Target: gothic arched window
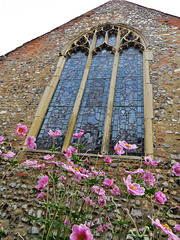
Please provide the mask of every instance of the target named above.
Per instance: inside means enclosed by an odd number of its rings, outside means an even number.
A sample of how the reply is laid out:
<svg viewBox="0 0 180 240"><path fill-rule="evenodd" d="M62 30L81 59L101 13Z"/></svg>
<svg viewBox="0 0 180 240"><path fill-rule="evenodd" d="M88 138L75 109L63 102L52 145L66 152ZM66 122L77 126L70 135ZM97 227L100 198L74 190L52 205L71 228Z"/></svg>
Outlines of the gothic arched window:
<svg viewBox="0 0 180 240"><path fill-rule="evenodd" d="M110 25L101 26L89 32L82 35L71 43L64 51L64 53L61 57L53 80L45 92L36 114L33 126L38 123L37 130L33 132L33 127L30 132L37 136L38 149L49 149L52 145L52 140L48 135L49 129L56 130L61 128L62 136L58 141L58 145L65 150L73 141L72 134L82 129L86 130L81 140L94 152L112 153L115 144L120 140L124 140L138 145L138 150L129 153L135 155L144 155L144 121L151 119L152 117L144 116L144 102L146 106L143 95L146 90L144 83L148 83L143 80L143 52L145 48L145 42L139 34L131 29L121 25Z"/></svg>

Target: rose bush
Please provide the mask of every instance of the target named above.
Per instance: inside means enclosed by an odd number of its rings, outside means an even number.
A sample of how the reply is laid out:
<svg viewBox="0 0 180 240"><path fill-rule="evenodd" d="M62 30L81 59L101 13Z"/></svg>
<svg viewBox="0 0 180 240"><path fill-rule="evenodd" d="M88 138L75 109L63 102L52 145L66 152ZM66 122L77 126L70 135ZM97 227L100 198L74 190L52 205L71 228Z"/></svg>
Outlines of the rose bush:
<svg viewBox="0 0 180 240"><path fill-rule="evenodd" d="M101 159L103 167L95 169L96 161L93 168L90 164L90 156L79 155L79 145L75 146L70 146L64 152L65 162L55 161L54 158L56 154L56 146L55 139L61 136L61 130L52 131L50 129L48 133L53 139L53 147L50 154L44 156L44 162L40 164L37 160L26 160L24 164L38 172L41 169L38 182L35 186L35 191L37 191L37 199L44 209L44 218L29 217L34 221L41 222L42 234L38 237L44 240L53 239L59 240L63 239L78 240L91 240L100 235L100 239L104 239L107 232L110 232L115 240L126 239L128 233L134 239L143 239L147 238L152 240L159 239L161 232L166 232L168 239L175 240L179 240L178 236L174 234L167 224L163 225L157 217L159 213L154 211L154 203L164 204L167 199L164 193L158 190L158 183L153 172L153 167L157 166L159 162L153 160L148 156L143 157L144 165L140 164L139 169L132 171L132 166L128 165L123 174L129 174L124 178L118 177L115 179L106 175L109 167L112 162L111 158L108 156L97 155L97 160ZM144 228L139 228L136 219L132 218L131 209L132 211L131 201L136 198L141 199L142 202L145 198L151 205L151 217L145 221ZM119 141L114 148L115 152L120 156L126 152L137 148L136 144L130 144L124 141ZM0 154L2 158L8 159L11 164L15 161L11 159L19 155L11 151L7 150L3 146L4 137L0 135ZM27 137L26 143L27 149L37 149L35 137ZM122 195L127 197L124 211L119 210L117 197ZM15 134L24 136L27 132L27 126L19 124ZM171 168L175 176L179 176L179 162ZM73 136L78 139L78 145L85 130L81 130ZM173 231L180 231L180 225L176 225ZM113 217L109 214L112 210L114 213ZM23 238L18 232L18 237ZM147 165L148 169L142 168ZM6 179L6 174L2 179Z"/></svg>

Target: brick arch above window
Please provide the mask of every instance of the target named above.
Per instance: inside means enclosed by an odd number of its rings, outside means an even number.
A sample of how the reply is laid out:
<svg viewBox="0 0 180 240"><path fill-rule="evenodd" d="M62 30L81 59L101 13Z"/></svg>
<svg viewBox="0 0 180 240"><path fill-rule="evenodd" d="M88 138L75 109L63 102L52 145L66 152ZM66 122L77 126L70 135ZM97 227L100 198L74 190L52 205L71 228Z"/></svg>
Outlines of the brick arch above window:
<svg viewBox="0 0 180 240"><path fill-rule="evenodd" d="M148 64L149 60L152 60L152 53L149 49L149 45L144 36L137 30L123 24L106 24L94 28L87 32L81 34L66 45L62 51L55 74L51 82L47 87L44 93L36 112L34 121L31 128L28 136L34 136L36 137L40 129L46 113L55 91L67 60L74 56L76 52L83 52L87 57L86 63L83 71L82 78L77 95L68 125L67 133L63 142L63 149L66 149L70 144L75 125L83 97L92 61L94 55L97 55L104 50L111 52L114 56L110 85L109 89L107 105L105 118L101 152L107 154L109 150L109 146L111 130L111 125L113 113L114 98L115 94L119 57L121 53L126 51L126 49L134 48L143 53L143 81L144 103L144 117L145 139L145 155L153 155L152 128L153 111L152 102L152 86L149 79L149 68Z"/></svg>

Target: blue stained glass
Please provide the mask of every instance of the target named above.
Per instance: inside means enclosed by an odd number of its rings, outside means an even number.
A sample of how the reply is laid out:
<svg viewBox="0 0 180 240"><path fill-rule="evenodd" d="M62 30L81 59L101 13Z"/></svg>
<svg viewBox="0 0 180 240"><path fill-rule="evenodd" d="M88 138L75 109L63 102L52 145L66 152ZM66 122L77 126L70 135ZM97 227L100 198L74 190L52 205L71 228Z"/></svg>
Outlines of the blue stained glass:
<svg viewBox="0 0 180 240"><path fill-rule="evenodd" d="M114 46L115 48L116 40L116 35L114 34L108 37L108 45Z"/></svg>
<svg viewBox="0 0 180 240"><path fill-rule="evenodd" d="M37 144L39 149L50 149L52 146L52 138L48 134L49 129L52 129L52 131L59 130L63 131L61 137L57 137L56 139L58 146L62 146L65 136L75 101L81 82L87 58L83 52L77 52L70 57L66 62L62 73L57 87L55 91L47 112L45 117L37 139Z"/></svg>
<svg viewBox="0 0 180 240"><path fill-rule="evenodd" d="M96 47L100 45L104 42L104 36L98 36L96 42Z"/></svg>
<svg viewBox="0 0 180 240"><path fill-rule="evenodd" d="M139 148L135 151L130 151L130 154L141 155L143 154L144 139L143 131L144 133L143 124L144 120L143 109L143 75L142 54L139 50L131 47L121 53L119 59L118 70L116 84L115 96L113 112L111 132L111 150L113 147L119 140L124 140L131 144L133 143L138 145ZM118 129L114 127L118 119Z"/></svg>
<svg viewBox="0 0 180 240"><path fill-rule="evenodd" d="M106 110L108 99L110 83L111 78L111 74L108 75L109 72L112 72L112 70L114 55L104 49L102 52L98 52L97 55L93 56L89 74L87 81L85 90L78 116L75 127L74 132L79 132L80 128L85 130L85 132L81 139L82 143L85 142L84 145L86 145L94 152L99 152L101 148L103 133L104 122L105 118ZM74 138L72 141L77 142Z"/></svg>

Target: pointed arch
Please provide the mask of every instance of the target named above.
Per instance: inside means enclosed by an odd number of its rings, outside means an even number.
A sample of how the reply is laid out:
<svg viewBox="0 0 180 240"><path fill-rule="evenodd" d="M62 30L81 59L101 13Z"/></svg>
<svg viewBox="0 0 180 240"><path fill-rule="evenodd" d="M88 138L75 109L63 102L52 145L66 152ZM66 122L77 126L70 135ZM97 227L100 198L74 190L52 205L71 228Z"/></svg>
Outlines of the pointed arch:
<svg viewBox="0 0 180 240"><path fill-rule="evenodd" d="M110 85L104 127L101 153L107 154L109 150L109 146L113 108L115 94L117 73L118 71L118 63L120 54L131 47L139 50L143 55L143 71L144 113L145 145L145 155L153 155L152 123L153 115L153 110L152 87L149 77L149 61L152 60L152 53L148 42L142 33L135 28L122 24L117 24L107 23L93 28L89 31L83 33L73 39L63 48L53 79L47 87L38 106L33 123L29 132L28 136L37 136L41 127L48 110L48 108L59 83L63 70L68 59L70 59L75 53L80 52L84 53L87 57L83 72L81 81L74 104L70 119L68 124L67 131L63 144L63 149L65 149L69 146L74 128L82 101L88 77L94 54L95 56L104 49L110 52L114 55Z"/></svg>

